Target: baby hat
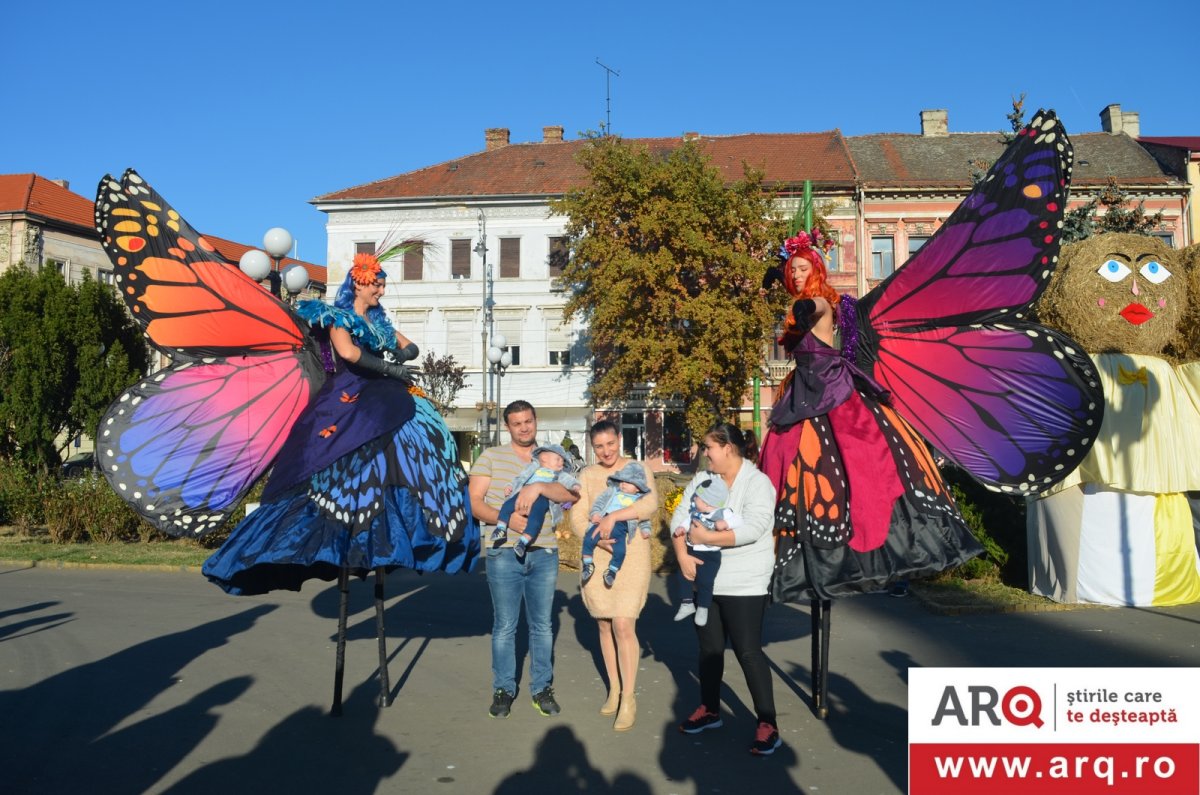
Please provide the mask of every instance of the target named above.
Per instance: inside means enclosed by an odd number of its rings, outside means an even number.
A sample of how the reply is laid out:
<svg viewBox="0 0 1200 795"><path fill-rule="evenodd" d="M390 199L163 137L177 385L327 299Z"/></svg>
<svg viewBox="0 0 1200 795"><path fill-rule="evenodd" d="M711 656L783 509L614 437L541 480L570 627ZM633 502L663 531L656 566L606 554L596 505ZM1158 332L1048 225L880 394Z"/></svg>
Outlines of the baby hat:
<svg viewBox="0 0 1200 795"><path fill-rule="evenodd" d="M714 508L720 508L724 507L729 498L729 489L723 480L717 475L700 482L693 495Z"/></svg>

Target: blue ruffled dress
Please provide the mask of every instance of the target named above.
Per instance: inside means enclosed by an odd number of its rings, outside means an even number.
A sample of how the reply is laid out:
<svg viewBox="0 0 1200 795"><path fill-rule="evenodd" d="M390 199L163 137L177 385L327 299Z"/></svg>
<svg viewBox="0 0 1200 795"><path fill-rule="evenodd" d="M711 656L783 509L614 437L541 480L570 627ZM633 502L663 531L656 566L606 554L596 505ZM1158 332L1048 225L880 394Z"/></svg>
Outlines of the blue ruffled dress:
<svg viewBox="0 0 1200 795"><path fill-rule="evenodd" d="M329 377L307 410L301 415L277 458L259 507L234 528L228 540L204 565L202 573L229 593L239 595L259 594L278 589L297 590L308 579L334 580L343 566L360 578L378 567L454 573L474 568L480 548L479 526L470 514L466 475L458 461L455 443L439 414L427 399L412 395L404 382L357 369L326 355ZM378 354L395 347L395 341L358 314L308 300L297 307L328 355L328 328L337 325L349 331L355 343Z"/></svg>

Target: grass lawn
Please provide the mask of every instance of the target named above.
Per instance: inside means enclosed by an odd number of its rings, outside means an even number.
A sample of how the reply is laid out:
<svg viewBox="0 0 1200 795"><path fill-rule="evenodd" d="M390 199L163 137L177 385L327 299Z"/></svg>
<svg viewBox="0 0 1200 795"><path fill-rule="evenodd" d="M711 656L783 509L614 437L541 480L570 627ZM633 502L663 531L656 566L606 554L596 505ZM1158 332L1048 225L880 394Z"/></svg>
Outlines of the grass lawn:
<svg viewBox="0 0 1200 795"><path fill-rule="evenodd" d="M0 533L0 560L17 561L33 561L39 564L95 564L176 567L199 567L212 552L187 541L175 541L140 543L96 543L58 544L39 538Z"/></svg>

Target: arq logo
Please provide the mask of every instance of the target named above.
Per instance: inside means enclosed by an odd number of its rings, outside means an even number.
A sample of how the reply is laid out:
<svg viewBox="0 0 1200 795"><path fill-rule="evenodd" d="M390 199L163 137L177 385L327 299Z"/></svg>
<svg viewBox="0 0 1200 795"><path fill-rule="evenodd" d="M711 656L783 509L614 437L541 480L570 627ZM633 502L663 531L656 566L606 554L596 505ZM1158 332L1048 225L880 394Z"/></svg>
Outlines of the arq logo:
<svg viewBox="0 0 1200 795"><path fill-rule="evenodd" d="M969 698L969 710L965 709L957 688L951 685L945 687L939 705L931 723L932 726L940 726L948 717L961 726L979 726L984 716L992 725L999 726L1002 722L997 712L997 707L1008 723L1017 726L1033 725L1039 728L1044 724L1041 717L1042 703L1037 691L1027 686L1010 687L1002 696L994 687L983 685L973 685L966 688Z"/></svg>

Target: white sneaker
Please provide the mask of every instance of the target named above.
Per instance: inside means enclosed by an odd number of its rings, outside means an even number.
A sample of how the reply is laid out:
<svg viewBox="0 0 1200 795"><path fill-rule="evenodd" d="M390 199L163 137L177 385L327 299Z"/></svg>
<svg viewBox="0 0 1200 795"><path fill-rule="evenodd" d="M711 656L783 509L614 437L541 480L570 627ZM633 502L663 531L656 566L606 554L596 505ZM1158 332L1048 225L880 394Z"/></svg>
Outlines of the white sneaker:
<svg viewBox="0 0 1200 795"><path fill-rule="evenodd" d="M675 621L681 621L697 612L694 602L690 600L682 602L674 618Z"/></svg>
<svg viewBox="0 0 1200 795"><path fill-rule="evenodd" d="M709 608L704 607L700 607L695 609L695 616L694 623L698 626L705 626L707 623Z"/></svg>

